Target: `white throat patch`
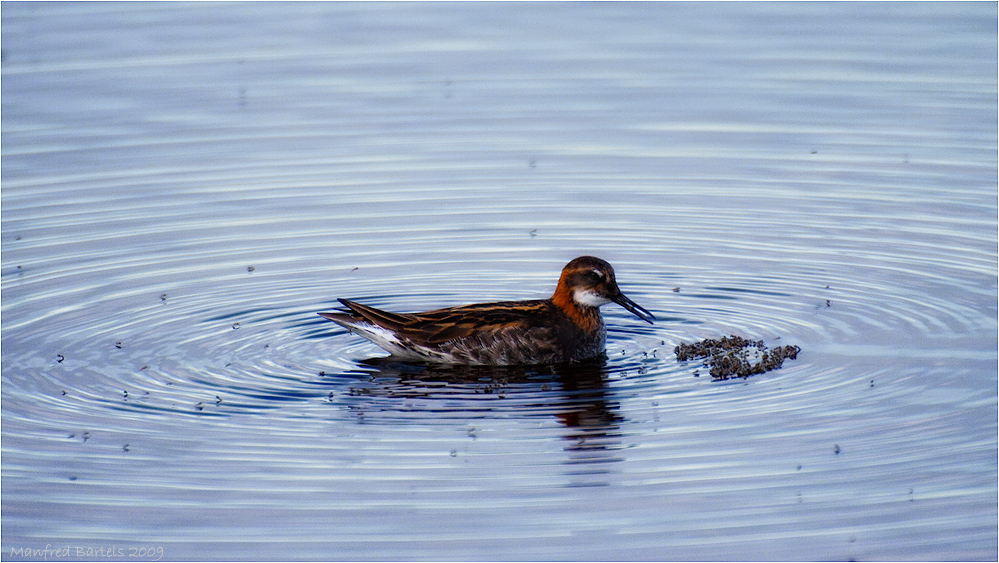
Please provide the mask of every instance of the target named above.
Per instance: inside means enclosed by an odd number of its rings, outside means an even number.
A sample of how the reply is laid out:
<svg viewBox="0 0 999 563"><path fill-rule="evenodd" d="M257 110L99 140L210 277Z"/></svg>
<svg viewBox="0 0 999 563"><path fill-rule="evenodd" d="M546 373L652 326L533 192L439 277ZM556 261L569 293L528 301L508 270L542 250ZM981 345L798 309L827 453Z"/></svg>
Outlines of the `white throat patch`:
<svg viewBox="0 0 999 563"><path fill-rule="evenodd" d="M573 298L575 302L581 305L591 307L599 307L610 302L610 299L591 291L585 290L575 290L573 293Z"/></svg>

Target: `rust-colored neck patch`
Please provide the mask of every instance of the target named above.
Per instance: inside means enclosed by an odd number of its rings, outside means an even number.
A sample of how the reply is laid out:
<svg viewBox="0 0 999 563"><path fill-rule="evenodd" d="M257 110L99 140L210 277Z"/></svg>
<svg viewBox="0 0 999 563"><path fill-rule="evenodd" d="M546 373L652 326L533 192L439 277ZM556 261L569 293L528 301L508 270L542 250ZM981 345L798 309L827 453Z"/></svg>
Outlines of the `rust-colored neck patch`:
<svg viewBox="0 0 999 563"><path fill-rule="evenodd" d="M551 299L552 303L568 316L570 320L585 332L590 333L596 332L600 329L601 321L599 309L594 307L582 307L575 300L569 285L566 281L567 273L563 272L555 291Z"/></svg>

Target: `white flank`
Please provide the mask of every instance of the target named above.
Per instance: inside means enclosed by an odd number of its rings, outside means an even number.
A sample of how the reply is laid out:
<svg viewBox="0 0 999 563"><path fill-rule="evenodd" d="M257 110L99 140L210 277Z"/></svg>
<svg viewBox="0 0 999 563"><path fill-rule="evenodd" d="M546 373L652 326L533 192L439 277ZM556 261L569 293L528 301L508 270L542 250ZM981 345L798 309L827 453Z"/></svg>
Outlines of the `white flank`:
<svg viewBox="0 0 999 563"><path fill-rule="evenodd" d="M437 357L442 361L447 361L446 356L428 348L412 344L408 348L394 332L379 326L363 321L349 323L333 320L350 331L367 339L397 357L416 360L425 360L431 357Z"/></svg>
<svg viewBox="0 0 999 563"><path fill-rule="evenodd" d="M401 353L406 351L399 339L394 332L373 324L362 321L354 323L348 323L335 320L338 324L340 324L352 332L359 334L387 351L394 353Z"/></svg>
<svg viewBox="0 0 999 563"><path fill-rule="evenodd" d="M580 305L591 307L599 307L610 302L610 299L591 291L585 290L575 290L573 294L573 299Z"/></svg>

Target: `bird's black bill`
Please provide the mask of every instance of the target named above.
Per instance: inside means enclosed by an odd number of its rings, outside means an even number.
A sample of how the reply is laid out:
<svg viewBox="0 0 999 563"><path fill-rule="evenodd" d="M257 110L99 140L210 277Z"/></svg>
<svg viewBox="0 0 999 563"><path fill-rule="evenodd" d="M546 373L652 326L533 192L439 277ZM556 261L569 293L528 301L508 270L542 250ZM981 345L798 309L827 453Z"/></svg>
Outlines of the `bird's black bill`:
<svg viewBox="0 0 999 563"><path fill-rule="evenodd" d="M655 319L654 315L628 298L622 293L618 293L612 300L642 320L652 324Z"/></svg>

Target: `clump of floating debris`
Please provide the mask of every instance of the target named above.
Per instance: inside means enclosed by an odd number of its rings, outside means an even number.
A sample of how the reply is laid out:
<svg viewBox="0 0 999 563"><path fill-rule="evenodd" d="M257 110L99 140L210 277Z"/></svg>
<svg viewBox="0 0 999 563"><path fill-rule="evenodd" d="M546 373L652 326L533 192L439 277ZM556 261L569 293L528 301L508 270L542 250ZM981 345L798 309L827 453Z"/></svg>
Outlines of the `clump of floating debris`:
<svg viewBox="0 0 999 563"><path fill-rule="evenodd" d="M768 350L763 341L752 341L734 335L717 339L707 339L694 344L682 343L673 349L679 361L686 361L690 359L705 358L704 366L709 368L710 375L718 380L725 380L736 377L747 377L780 368L785 359L795 359L800 350L798 346L787 345Z"/></svg>

